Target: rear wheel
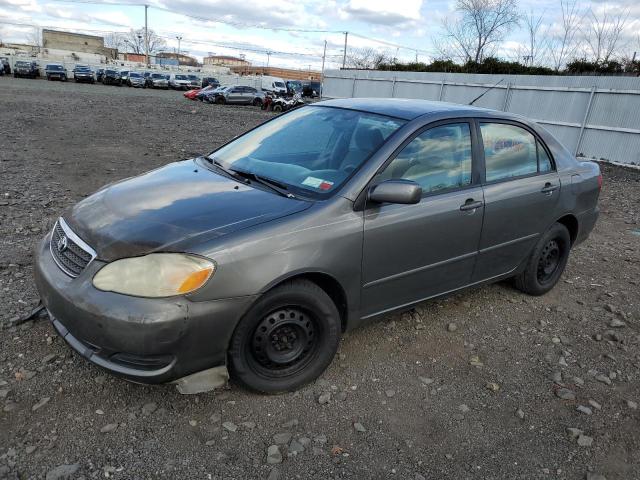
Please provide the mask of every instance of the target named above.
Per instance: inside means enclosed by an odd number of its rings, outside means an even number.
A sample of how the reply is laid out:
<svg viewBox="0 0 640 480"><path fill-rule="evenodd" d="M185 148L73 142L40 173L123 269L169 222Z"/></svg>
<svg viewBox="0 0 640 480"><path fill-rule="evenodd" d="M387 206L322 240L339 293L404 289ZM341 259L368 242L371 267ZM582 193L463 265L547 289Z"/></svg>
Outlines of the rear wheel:
<svg viewBox="0 0 640 480"><path fill-rule="evenodd" d="M218 96L217 98L216 96L215 102L216 104L220 104L221 105L226 103L226 99L224 97L220 96Z"/></svg>
<svg viewBox="0 0 640 480"><path fill-rule="evenodd" d="M252 103L254 107L255 106L261 106L262 104L262 100L259 98L255 98Z"/></svg>
<svg viewBox="0 0 640 480"><path fill-rule="evenodd" d="M272 111L277 112L282 112L283 110L283 109L282 105L278 104L276 104L272 106Z"/></svg>
<svg viewBox="0 0 640 480"><path fill-rule="evenodd" d="M548 292L556 285L566 266L571 246L571 240L569 232L564 225L556 223L542 236L534 248L528 261L525 270L515 278L515 284L518 289L531 295L542 295Z"/></svg>
<svg viewBox="0 0 640 480"><path fill-rule="evenodd" d="M340 316L331 298L316 284L307 280L295 280L283 284L263 295L238 324L232 338L228 354L231 378L252 390L268 393L275 393L293 390L316 379L332 361L340 341Z"/></svg>

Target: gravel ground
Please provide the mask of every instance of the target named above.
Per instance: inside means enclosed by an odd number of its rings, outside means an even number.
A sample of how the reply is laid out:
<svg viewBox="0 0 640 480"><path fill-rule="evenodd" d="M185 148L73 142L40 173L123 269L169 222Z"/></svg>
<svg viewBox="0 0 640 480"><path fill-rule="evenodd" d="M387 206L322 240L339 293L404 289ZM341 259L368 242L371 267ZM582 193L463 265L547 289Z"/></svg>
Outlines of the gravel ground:
<svg viewBox="0 0 640 480"><path fill-rule="evenodd" d="M529 297L502 283L456 294L352 332L343 339L339 355L320 380L296 393L262 397L233 386L213 393L182 397L172 386L138 386L109 375L72 353L43 318L17 326L13 323L39 302L32 280L32 249L64 209L106 183L205 151L271 116L255 108L205 105L184 100L179 93L1 78L0 84L0 478L93 478L140 479L172 478L233 479L257 478L546 479L640 479L640 456L640 172L605 165L600 220L590 239L574 250L563 278L555 290L540 298Z"/></svg>

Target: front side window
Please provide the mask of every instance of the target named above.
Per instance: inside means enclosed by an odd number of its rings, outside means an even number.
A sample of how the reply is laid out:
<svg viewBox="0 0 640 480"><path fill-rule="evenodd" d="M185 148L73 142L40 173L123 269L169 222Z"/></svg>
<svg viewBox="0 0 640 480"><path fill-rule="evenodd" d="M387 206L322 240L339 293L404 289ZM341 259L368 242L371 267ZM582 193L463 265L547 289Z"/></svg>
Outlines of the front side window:
<svg viewBox="0 0 640 480"><path fill-rule="evenodd" d="M405 121L381 115L330 107L306 106L289 112L263 125L212 153L210 157L223 164L226 168L255 174L282 183L295 193L313 196L323 196L337 190L357 168L366 162Z"/></svg>
<svg viewBox="0 0 640 480"><path fill-rule="evenodd" d="M494 123L480 123L481 134L484 147L486 174L486 181L489 182L538 173L551 171L553 167L550 158L543 147L529 131L515 125Z"/></svg>
<svg viewBox="0 0 640 480"><path fill-rule="evenodd" d="M458 123L438 126L427 130L420 134L404 147L381 174L381 181L391 179L403 179L415 181L422 187L424 193L436 192L449 189L460 188L471 184L472 174L472 157L470 127L468 123Z"/></svg>

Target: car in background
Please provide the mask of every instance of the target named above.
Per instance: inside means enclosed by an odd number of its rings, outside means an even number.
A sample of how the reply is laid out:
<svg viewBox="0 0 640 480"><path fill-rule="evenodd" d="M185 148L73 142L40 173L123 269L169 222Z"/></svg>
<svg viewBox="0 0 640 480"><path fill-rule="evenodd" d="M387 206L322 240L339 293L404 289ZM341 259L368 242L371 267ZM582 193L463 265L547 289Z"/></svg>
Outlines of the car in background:
<svg viewBox="0 0 640 480"><path fill-rule="evenodd" d="M214 94L207 97L208 103L225 104L244 104L258 106L262 105L265 95L265 93L249 86L236 85L223 88L219 90L216 90Z"/></svg>
<svg viewBox="0 0 640 480"><path fill-rule="evenodd" d="M96 70L96 81L101 83L104 75L104 69L102 68L100 68Z"/></svg>
<svg viewBox="0 0 640 480"><path fill-rule="evenodd" d="M68 77L67 71L63 64L47 64L45 67L45 73L47 80L51 81L52 80L59 80L65 82L67 81Z"/></svg>
<svg viewBox="0 0 640 480"><path fill-rule="evenodd" d="M321 82L302 82L302 95L306 97L319 97L321 90Z"/></svg>
<svg viewBox="0 0 640 480"><path fill-rule="evenodd" d="M0 68L4 74L9 75L11 74L11 68L8 57L0 57Z"/></svg>
<svg viewBox="0 0 640 480"><path fill-rule="evenodd" d="M150 88L156 88L169 89L169 84L166 75L159 73L154 73L146 72L150 74L146 76L146 86Z"/></svg>
<svg viewBox="0 0 640 480"><path fill-rule="evenodd" d="M216 87L220 86L220 82L214 77L203 77L201 83L201 85L203 88L213 84Z"/></svg>
<svg viewBox="0 0 640 480"><path fill-rule="evenodd" d="M228 88L224 86L220 86L216 87L210 85L200 90L196 95L194 99L210 103L214 103L213 99L218 91Z"/></svg>
<svg viewBox="0 0 640 480"><path fill-rule="evenodd" d="M126 80L126 84L130 87L142 88L146 88L146 79L141 73L137 72L129 72L128 76Z"/></svg>
<svg viewBox="0 0 640 480"><path fill-rule="evenodd" d="M90 83L95 83L95 79L94 74L90 67L83 65L76 65L72 71L74 78L75 83L83 82Z"/></svg>
<svg viewBox="0 0 640 480"><path fill-rule="evenodd" d="M39 77L39 70L37 64L33 61L29 61L19 60L14 63L14 69L13 76L16 78L23 77L35 79L35 78Z"/></svg>
<svg viewBox="0 0 640 480"><path fill-rule="evenodd" d="M191 82L188 76L183 74L170 74L168 84L170 88L180 90L187 90L191 88Z"/></svg>
<svg viewBox="0 0 640 480"><path fill-rule="evenodd" d="M294 95L297 93L302 93L303 87L303 85L301 81L297 80L289 80L285 82L286 85L287 95Z"/></svg>
<svg viewBox="0 0 640 480"><path fill-rule="evenodd" d="M261 89L266 92L270 92L276 94L286 94L287 92L285 81L281 77L267 76L266 75L261 77Z"/></svg>
<svg viewBox="0 0 640 480"><path fill-rule="evenodd" d="M122 86L122 80L120 74L120 72L114 69L105 69L102 79L102 83L105 85L111 85Z"/></svg>
<svg viewBox="0 0 640 480"><path fill-rule="evenodd" d="M122 84L127 84L128 74L129 76L129 71L125 70L121 70L119 73L121 78Z"/></svg>
<svg viewBox="0 0 640 480"><path fill-rule="evenodd" d="M192 75L187 75L188 79L189 79L191 88L201 88L202 84L201 79L196 75L194 75L190 74Z"/></svg>

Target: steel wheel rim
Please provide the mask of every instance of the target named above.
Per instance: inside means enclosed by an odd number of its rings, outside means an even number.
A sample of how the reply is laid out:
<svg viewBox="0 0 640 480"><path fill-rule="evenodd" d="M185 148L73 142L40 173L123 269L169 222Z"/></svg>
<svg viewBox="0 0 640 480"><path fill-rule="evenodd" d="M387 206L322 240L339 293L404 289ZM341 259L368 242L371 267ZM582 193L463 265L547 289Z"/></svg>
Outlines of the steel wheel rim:
<svg viewBox="0 0 640 480"><path fill-rule="evenodd" d="M537 268L537 277L540 283L545 283L551 280L557 271L560 265L562 257L562 249L558 240L553 239L544 246L539 257Z"/></svg>
<svg viewBox="0 0 640 480"><path fill-rule="evenodd" d="M273 311L262 318L253 332L247 343L249 360L252 368L256 373L269 377L280 377L297 373L309 364L316 354L320 343L321 330L320 325L315 315L298 307L285 307Z"/></svg>

